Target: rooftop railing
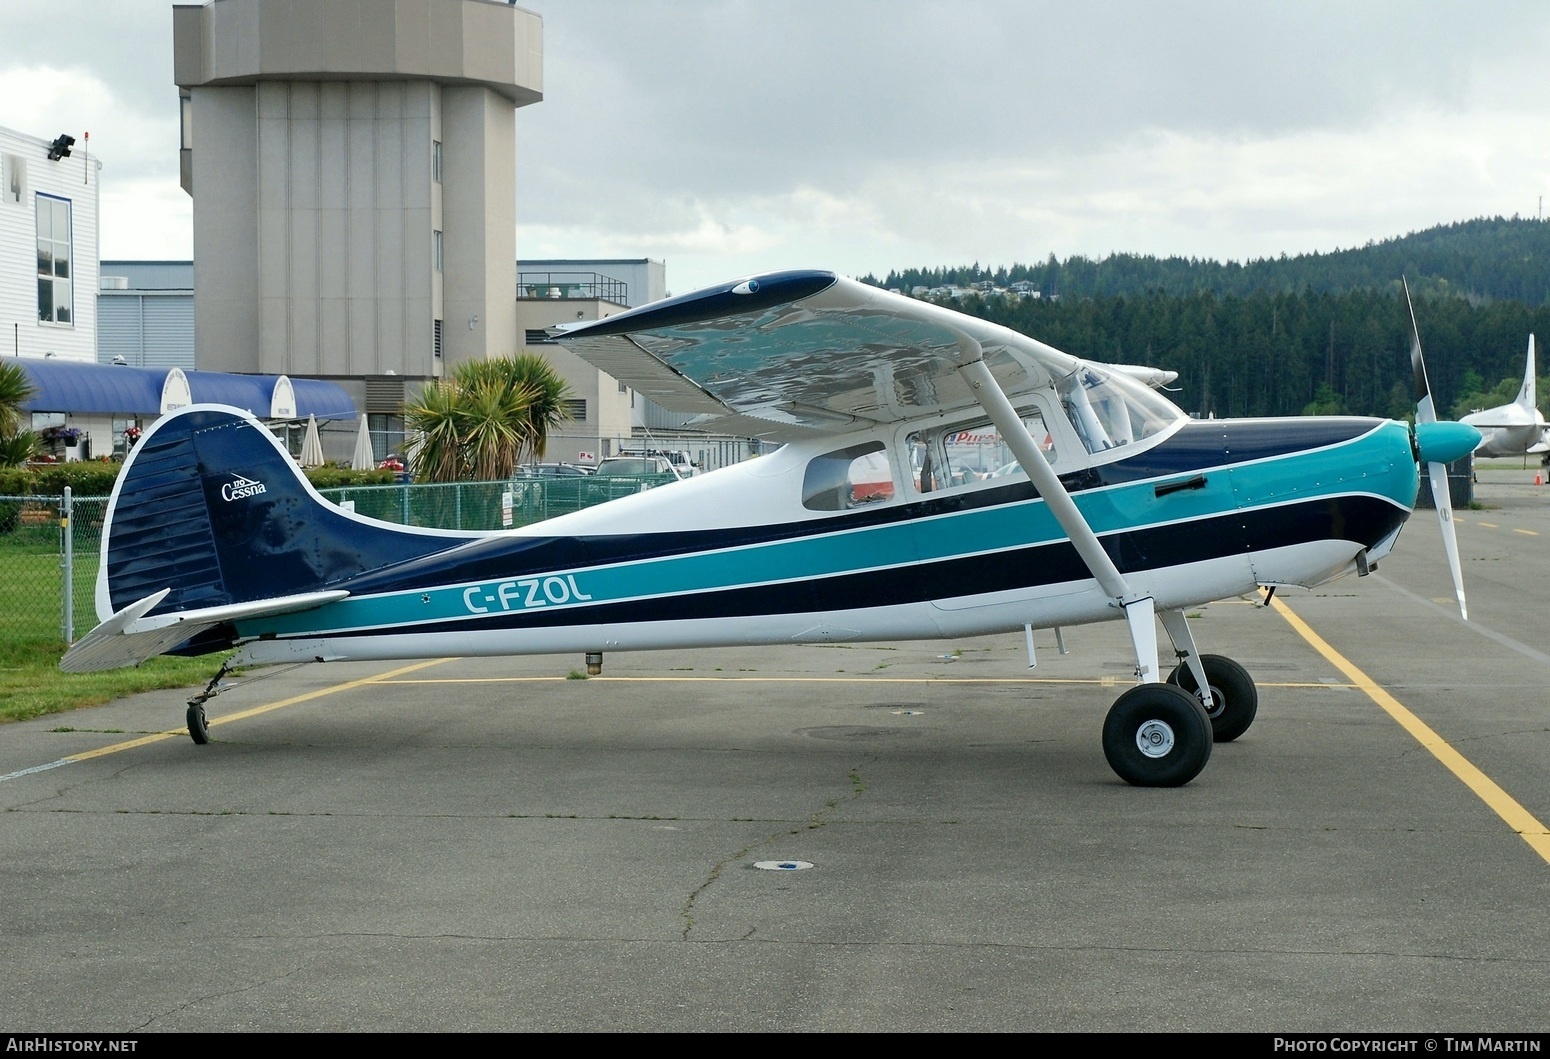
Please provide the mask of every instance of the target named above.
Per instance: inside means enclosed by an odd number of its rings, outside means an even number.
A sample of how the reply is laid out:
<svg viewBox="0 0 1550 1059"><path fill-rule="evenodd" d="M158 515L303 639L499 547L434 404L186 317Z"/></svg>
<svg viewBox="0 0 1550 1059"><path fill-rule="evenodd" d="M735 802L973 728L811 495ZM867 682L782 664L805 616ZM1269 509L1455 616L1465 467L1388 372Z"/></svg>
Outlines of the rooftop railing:
<svg viewBox="0 0 1550 1059"><path fill-rule="evenodd" d="M517 298L522 299L573 299L602 300L621 305L628 305L628 284L624 281L592 272L520 272L517 278Z"/></svg>

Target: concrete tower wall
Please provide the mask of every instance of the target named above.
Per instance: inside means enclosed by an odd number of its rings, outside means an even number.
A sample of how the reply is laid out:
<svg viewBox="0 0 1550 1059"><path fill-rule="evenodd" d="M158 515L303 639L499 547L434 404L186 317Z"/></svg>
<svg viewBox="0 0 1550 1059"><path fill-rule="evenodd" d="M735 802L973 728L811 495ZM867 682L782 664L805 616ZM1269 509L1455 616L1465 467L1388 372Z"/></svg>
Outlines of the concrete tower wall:
<svg viewBox="0 0 1550 1059"><path fill-rule="evenodd" d="M542 99L542 20L530 11L489 0L214 0L174 9L175 79L187 98L184 155L185 186L194 197L195 329L200 368L306 376L430 378L457 361L510 353L519 347L515 318L515 107Z"/></svg>

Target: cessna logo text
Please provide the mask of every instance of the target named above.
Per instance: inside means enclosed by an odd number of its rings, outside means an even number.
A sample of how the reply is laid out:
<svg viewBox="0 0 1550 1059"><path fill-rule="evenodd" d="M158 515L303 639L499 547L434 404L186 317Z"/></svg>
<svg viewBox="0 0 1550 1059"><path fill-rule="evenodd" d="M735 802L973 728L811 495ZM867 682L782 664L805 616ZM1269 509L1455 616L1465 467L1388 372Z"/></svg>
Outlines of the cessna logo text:
<svg viewBox="0 0 1550 1059"><path fill-rule="evenodd" d="M229 502L257 495L266 492L266 486L262 482L245 478L238 475L235 480L222 486L221 492L222 498Z"/></svg>
<svg viewBox="0 0 1550 1059"><path fill-rule="evenodd" d="M507 581L491 586L477 585L467 588L463 594L463 600L470 612L479 614L518 609L526 609L575 602L591 601L593 597L581 591L576 583L574 574Z"/></svg>

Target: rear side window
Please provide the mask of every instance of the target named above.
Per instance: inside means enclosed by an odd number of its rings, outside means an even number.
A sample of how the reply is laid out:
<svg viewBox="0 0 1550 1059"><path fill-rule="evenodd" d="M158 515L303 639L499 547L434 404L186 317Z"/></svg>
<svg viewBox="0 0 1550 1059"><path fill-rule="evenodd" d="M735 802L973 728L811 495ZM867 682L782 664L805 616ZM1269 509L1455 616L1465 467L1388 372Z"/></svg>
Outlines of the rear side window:
<svg viewBox="0 0 1550 1059"><path fill-rule="evenodd" d="M895 495L892 473L884 445L878 440L828 452L811 460L805 471L802 494L803 505L811 511L840 511L889 500Z"/></svg>

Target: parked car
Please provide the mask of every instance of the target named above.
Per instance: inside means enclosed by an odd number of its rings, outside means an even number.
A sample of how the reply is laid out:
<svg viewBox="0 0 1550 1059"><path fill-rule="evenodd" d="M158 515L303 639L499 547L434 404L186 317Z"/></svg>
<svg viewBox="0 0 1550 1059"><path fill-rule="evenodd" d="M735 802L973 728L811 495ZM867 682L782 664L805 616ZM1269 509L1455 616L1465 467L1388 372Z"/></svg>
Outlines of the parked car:
<svg viewBox="0 0 1550 1059"><path fill-rule="evenodd" d="M640 457L665 457L672 465L679 478L690 478L700 473L700 469L691 459L688 452L684 450L671 450L650 448L645 450L625 449L620 452L619 456Z"/></svg>
<svg viewBox="0 0 1550 1059"><path fill-rule="evenodd" d="M630 455L624 456L608 457L600 461L595 473L600 476L630 476L669 475L676 479L684 477L668 458L660 456Z"/></svg>
<svg viewBox="0 0 1550 1059"><path fill-rule="evenodd" d="M594 473L589 469L562 462L563 463L538 463L523 465L517 468L516 475L520 477L583 477Z"/></svg>

